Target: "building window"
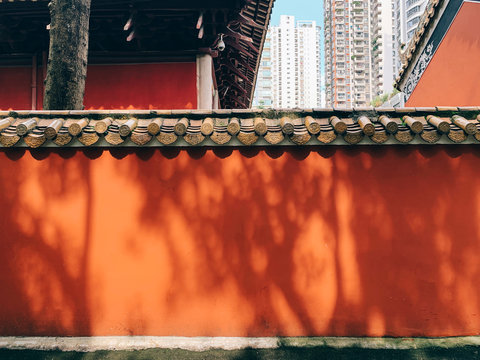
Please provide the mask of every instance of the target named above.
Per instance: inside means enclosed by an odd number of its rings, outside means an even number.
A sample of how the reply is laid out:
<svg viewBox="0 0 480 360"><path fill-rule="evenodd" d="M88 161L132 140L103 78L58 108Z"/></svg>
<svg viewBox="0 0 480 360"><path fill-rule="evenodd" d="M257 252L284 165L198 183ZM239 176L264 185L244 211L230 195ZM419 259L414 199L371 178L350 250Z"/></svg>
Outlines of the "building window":
<svg viewBox="0 0 480 360"><path fill-rule="evenodd" d="M410 28L410 27L415 26L419 23L420 19L420 17L418 16L407 22L407 27Z"/></svg>

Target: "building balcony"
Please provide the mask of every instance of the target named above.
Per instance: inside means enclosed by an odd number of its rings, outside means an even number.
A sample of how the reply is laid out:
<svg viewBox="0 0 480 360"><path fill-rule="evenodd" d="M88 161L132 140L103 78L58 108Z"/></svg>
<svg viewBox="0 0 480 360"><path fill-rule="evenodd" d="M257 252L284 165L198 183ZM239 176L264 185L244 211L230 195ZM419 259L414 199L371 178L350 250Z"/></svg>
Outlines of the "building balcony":
<svg viewBox="0 0 480 360"><path fill-rule="evenodd" d="M355 60L353 64L355 66L360 66L364 68L365 67L367 63L366 61L362 59L357 59L359 60Z"/></svg>
<svg viewBox="0 0 480 360"><path fill-rule="evenodd" d="M354 97L351 97L355 100L353 101L367 101L367 97L364 95L364 91L359 91L354 93ZM360 97L355 97L359 95L360 95Z"/></svg>
<svg viewBox="0 0 480 360"><path fill-rule="evenodd" d="M378 23L374 25L373 27L373 31L374 35L375 33L379 33L382 29L382 28L381 24L378 24Z"/></svg>

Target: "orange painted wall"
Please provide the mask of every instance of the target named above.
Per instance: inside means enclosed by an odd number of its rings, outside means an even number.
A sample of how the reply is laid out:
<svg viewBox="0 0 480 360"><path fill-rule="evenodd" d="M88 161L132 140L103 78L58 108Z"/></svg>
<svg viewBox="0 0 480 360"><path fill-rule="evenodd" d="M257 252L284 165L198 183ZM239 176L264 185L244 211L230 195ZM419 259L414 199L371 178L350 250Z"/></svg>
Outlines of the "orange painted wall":
<svg viewBox="0 0 480 360"><path fill-rule="evenodd" d="M196 63L163 63L161 64L108 65L91 65L88 69L85 98L84 103L86 109L197 109ZM31 109L31 67L0 67L0 110L14 109L19 110ZM39 67L37 73L37 109L42 109L43 101L43 69Z"/></svg>
<svg viewBox="0 0 480 360"><path fill-rule="evenodd" d="M0 234L0 335L182 335L187 336L360 335L436 336L478 334L480 330L480 179L478 175L479 151L477 146L348 147L191 150L167 149L111 150L89 149L81 152L73 149L30 151L17 149L0 152Z"/></svg>
<svg viewBox="0 0 480 360"><path fill-rule="evenodd" d="M11 110L9 109L24 110L31 109L31 77L32 72L31 67L0 67L0 110Z"/></svg>
<svg viewBox="0 0 480 360"><path fill-rule="evenodd" d="M480 17L480 3L465 2L462 6L453 23L405 106L476 106L480 104L480 88L477 81L480 77L480 66L478 65L480 56L480 32L474 28Z"/></svg>

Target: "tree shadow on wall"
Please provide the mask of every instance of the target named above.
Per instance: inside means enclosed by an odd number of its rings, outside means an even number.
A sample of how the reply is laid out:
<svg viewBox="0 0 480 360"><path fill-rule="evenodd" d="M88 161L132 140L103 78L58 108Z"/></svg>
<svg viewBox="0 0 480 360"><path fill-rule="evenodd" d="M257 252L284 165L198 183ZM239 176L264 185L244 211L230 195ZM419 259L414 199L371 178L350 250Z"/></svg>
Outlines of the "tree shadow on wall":
<svg viewBox="0 0 480 360"><path fill-rule="evenodd" d="M0 152L1 165L0 180L0 201L1 205L0 228L1 235L0 248L0 335L7 336L18 335L69 335L86 334L90 333L87 285L88 281L87 270L89 252L92 197L90 179L90 169L87 159L76 157L68 150L61 154L47 150L40 150L27 153L20 148ZM74 217L70 211L62 211L70 208L75 200L73 194L81 193L83 213L76 213ZM80 227L79 233L75 233Z"/></svg>
<svg viewBox="0 0 480 360"><path fill-rule="evenodd" d="M476 171L479 155L475 147L432 147L358 147L203 149L124 149L103 151L31 153L3 152L0 179L2 208L0 254L0 286L8 291L0 297L0 333L4 335L90 335L96 332L91 318L101 310L93 305L103 284L92 286L89 274L92 244L113 240L92 237L92 208L100 202L116 204L111 197L123 196L122 209L132 209L127 215L114 205L100 208L117 216L117 222L106 227L122 227L126 221L135 232L120 231L114 245L123 252L124 263L117 269L119 276L130 277L125 286L146 289L154 295L153 306L145 306L145 296L132 294L137 302L121 305L120 324L110 324L135 335L242 336L356 336L422 336L465 335L479 333L479 294L477 285L478 273L480 186ZM129 273L147 255L163 260ZM92 184L106 163L111 168L102 183ZM124 187L121 195L105 191L114 184Z"/></svg>
<svg viewBox="0 0 480 360"><path fill-rule="evenodd" d="M201 151L200 156L195 148L172 156L170 150L161 150L146 161L127 168L142 188L149 189L137 220L145 227L163 229L157 239L168 247L172 270L167 304L173 313L185 302L185 289L197 284L195 295L216 303L225 301L225 288L238 293L238 305L249 323L243 335L351 335L431 336L476 334L480 326L476 313L479 308L479 294L475 285L480 269L474 256L480 249L478 222L466 219L465 213L478 220L479 210L476 173L478 151L473 147L462 147L458 157L458 149L438 146L434 149L426 147L282 148ZM187 242L197 265L188 271L180 242ZM215 335L213 326L200 327L198 333ZM230 305L218 311L235 317ZM242 320L230 319L240 327L244 325ZM212 312L212 322L222 320Z"/></svg>
<svg viewBox="0 0 480 360"><path fill-rule="evenodd" d="M351 236L355 249L356 270L360 296L354 301L349 301L348 288L345 284L346 278L337 277L338 296L330 327L332 333L353 333L359 335L369 334L399 336L444 336L477 334L480 328L478 314L480 294L475 284L480 272L480 264L474 256L480 249L480 229L477 220L480 214L478 187L480 183L475 175L479 152L475 146L456 147L452 146L440 147L419 146L415 147L378 147L374 150L359 148L344 151L345 156L349 157L348 166L339 168L338 179L345 182L350 190L349 197L348 220L342 227L351 229ZM344 239L340 236L337 247L336 261L338 274L342 272L341 253ZM335 162L340 165L341 157L336 157Z"/></svg>

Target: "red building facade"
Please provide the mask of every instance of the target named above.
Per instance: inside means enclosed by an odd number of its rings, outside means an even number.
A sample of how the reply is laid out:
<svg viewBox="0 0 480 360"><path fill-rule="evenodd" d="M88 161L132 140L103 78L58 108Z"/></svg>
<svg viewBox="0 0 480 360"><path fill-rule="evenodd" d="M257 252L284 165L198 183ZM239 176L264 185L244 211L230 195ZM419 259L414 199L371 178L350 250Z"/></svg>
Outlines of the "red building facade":
<svg viewBox="0 0 480 360"><path fill-rule="evenodd" d="M125 64L103 65L89 65L84 102L85 109L197 109L196 63L193 61L178 63ZM41 110L43 101L43 82L45 74L42 68L38 68L36 77L32 67L0 67L0 83L5 84L0 91L0 110L24 110L33 107ZM32 82L32 75L36 82Z"/></svg>
<svg viewBox="0 0 480 360"><path fill-rule="evenodd" d="M250 105L253 94L253 87L264 37L274 0L242 1L220 1L212 0L200 1L183 0L174 3L160 2L153 0L120 4L107 0L93 0L91 5L89 64L84 105L86 109L185 109L244 108ZM46 0L32 1L0 1L0 9L4 26L0 34L0 109L42 110L43 90L49 46L48 27L50 20ZM225 44L223 51L217 50L220 40Z"/></svg>

